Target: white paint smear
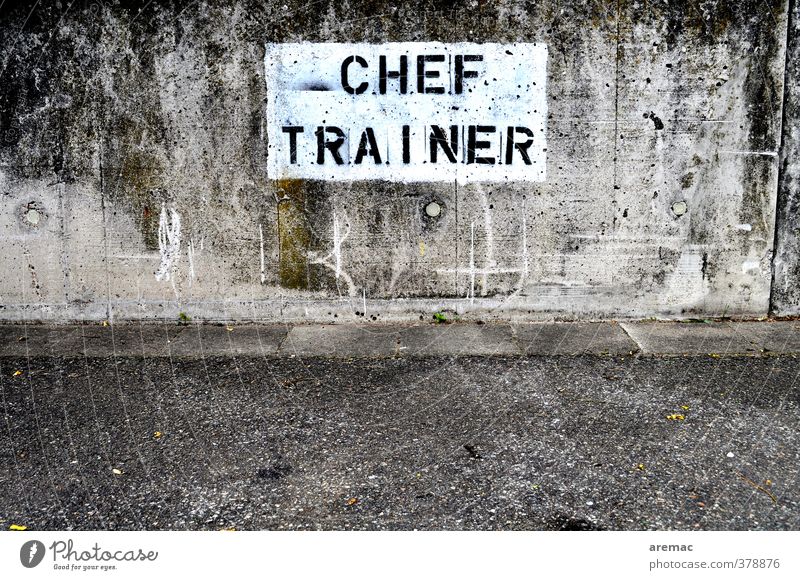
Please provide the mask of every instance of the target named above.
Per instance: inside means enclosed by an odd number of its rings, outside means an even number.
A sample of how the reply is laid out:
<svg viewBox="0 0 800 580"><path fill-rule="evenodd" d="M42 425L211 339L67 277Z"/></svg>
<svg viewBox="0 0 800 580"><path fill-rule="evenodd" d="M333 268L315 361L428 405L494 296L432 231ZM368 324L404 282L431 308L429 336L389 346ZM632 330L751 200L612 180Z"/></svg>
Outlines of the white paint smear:
<svg viewBox="0 0 800 580"><path fill-rule="evenodd" d="M191 286L195 277L194 262L194 245L193 240L194 239L190 238L187 247L187 254L189 262L189 267L190 279L189 284Z"/></svg>
<svg viewBox="0 0 800 580"><path fill-rule="evenodd" d="M368 44L306 43L267 44L265 66L267 89L268 176L273 179L296 178L334 180L445 181L541 181L545 180L547 99L546 92L547 47L541 44L428 43Z"/></svg>
<svg viewBox="0 0 800 580"><path fill-rule="evenodd" d="M264 248L263 231L262 224L259 224L260 255L260 276L261 284L264 284L266 282L265 267Z"/></svg>
<svg viewBox="0 0 800 580"><path fill-rule="evenodd" d="M161 281L169 281L172 279L174 270L180 260L181 250L181 220L180 215L175 209L169 208L169 215L165 204L163 204L160 215L158 232L159 250L161 259L160 266L155 275L156 280Z"/></svg>
<svg viewBox="0 0 800 580"><path fill-rule="evenodd" d="M756 270L760 268L760 261L746 261L742 263L742 272L746 274L747 273L753 270Z"/></svg>

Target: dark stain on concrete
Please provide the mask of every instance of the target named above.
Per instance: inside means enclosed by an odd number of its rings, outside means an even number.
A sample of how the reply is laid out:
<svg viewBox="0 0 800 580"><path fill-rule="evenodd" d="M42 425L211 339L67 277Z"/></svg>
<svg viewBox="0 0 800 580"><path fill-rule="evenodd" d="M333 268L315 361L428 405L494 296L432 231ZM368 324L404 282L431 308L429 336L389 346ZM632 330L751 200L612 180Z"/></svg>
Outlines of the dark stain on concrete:
<svg viewBox="0 0 800 580"><path fill-rule="evenodd" d="M277 201L277 213L279 256L279 281L282 286L294 289L309 289L308 253L311 240L311 232L306 215L306 182L302 180L287 180L278 180L276 189Z"/></svg>
<svg viewBox="0 0 800 580"><path fill-rule="evenodd" d="M662 120L651 111L649 114L645 114L644 117L649 119L653 122L655 130L664 130L664 124Z"/></svg>

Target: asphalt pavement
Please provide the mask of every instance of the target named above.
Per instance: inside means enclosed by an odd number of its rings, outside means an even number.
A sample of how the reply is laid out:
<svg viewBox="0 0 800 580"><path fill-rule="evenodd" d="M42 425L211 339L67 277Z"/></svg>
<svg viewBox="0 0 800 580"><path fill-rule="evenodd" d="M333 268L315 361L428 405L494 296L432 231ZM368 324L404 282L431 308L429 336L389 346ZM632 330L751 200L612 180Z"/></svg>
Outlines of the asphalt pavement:
<svg viewBox="0 0 800 580"><path fill-rule="evenodd" d="M0 328L0 526L51 530L116 529L360 529L709 530L800 529L800 388L800 330L796 322L701 322L685 324L667 323L484 325L455 324L391 326L142 325L8 326Z"/></svg>

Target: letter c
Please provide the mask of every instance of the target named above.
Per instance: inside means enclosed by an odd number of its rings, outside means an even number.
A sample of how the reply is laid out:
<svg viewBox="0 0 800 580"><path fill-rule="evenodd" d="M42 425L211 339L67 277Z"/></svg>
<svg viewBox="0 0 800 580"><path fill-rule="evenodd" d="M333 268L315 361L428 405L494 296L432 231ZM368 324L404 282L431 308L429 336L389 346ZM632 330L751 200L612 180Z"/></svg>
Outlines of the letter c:
<svg viewBox="0 0 800 580"><path fill-rule="evenodd" d="M363 57L356 55L351 55L344 60L341 67L341 78L342 86L347 93L354 94L360 94L366 91L369 85L366 81L361 83L359 86L354 89L349 83L348 78L348 67L355 61L364 68L368 66L367 62Z"/></svg>

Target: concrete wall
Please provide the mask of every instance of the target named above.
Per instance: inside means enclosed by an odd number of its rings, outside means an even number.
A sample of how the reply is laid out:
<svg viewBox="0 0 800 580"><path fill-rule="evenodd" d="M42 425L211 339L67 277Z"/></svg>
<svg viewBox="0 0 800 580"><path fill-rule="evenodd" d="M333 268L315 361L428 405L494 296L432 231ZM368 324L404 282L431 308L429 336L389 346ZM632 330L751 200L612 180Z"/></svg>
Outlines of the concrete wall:
<svg viewBox="0 0 800 580"><path fill-rule="evenodd" d="M2 9L0 39L0 320L178 318L263 318L277 320L429 319L436 310L452 310L467 318L542 318L575 319L622 317L764 316L770 309L788 14L787 0L679 1L408 2L213 1L133 2L17 3ZM301 42L534 42L547 44L547 180L540 182L482 183L278 180L267 174L265 44ZM775 283L792 287L798 254L791 211L784 211L778 236L782 256ZM800 294L787 289L772 295L778 312L796 311ZM797 183L784 171L782 194L786 209L797 203ZM443 205L441 216L431 220L423 209L433 198ZM786 128L783 137L797 148L797 133ZM799 167L789 154L782 167Z"/></svg>
<svg viewBox="0 0 800 580"><path fill-rule="evenodd" d="M780 165L776 229L776 244L773 268L774 272L772 292L772 310L777 315L800 315L800 230L800 145L800 4L795 0L790 0L790 23L787 38L787 50L784 91L784 113L779 161Z"/></svg>

